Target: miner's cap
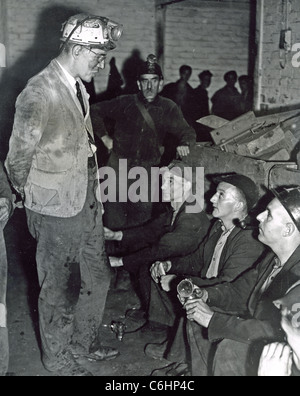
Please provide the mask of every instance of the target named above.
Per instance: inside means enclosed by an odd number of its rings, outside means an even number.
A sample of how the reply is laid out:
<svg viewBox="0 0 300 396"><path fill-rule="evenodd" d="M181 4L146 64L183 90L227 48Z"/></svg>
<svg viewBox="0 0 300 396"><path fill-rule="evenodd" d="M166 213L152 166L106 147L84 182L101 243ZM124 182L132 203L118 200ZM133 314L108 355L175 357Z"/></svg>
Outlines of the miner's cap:
<svg viewBox="0 0 300 396"><path fill-rule="evenodd" d="M290 187L279 187L271 190L274 195L280 202L287 211L299 231L300 231L300 186L292 186Z"/></svg>
<svg viewBox="0 0 300 396"><path fill-rule="evenodd" d="M163 76L162 70L160 66L157 62L157 58L154 54L150 54L147 58L147 61L142 63L139 67L138 69L137 76L138 80L142 75L147 74L149 74L158 75L160 79L161 79L165 78Z"/></svg>
<svg viewBox="0 0 300 396"><path fill-rule="evenodd" d="M224 174L213 176L213 182L218 185L223 182L230 184L234 186L240 190L244 195L246 200L249 211L255 207L258 201L259 195L257 187L253 180L246 176L239 174L233 173L228 174Z"/></svg>

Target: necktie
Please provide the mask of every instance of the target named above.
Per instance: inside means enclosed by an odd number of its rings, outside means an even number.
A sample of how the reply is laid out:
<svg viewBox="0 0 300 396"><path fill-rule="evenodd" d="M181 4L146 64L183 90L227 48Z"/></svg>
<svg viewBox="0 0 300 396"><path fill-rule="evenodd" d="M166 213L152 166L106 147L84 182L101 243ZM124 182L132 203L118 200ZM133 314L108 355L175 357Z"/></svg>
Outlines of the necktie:
<svg viewBox="0 0 300 396"><path fill-rule="evenodd" d="M83 114L85 118L86 113L82 94L79 83L77 80L76 85L77 97L81 105Z"/></svg>
<svg viewBox="0 0 300 396"><path fill-rule="evenodd" d="M96 151L96 147L95 142L88 130L86 130L88 137L90 148L91 153L89 157L88 165L90 168L94 168L96 164L94 154ZM79 83L77 80L75 86L76 84L77 97L81 105L83 114L85 118L86 113L84 103L82 94Z"/></svg>

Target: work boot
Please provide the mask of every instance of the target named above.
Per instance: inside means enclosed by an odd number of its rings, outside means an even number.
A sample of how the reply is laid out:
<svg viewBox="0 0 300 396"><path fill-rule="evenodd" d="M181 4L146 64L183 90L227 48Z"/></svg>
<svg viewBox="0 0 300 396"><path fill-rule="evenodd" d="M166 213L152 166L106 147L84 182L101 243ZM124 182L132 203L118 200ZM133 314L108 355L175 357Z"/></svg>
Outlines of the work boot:
<svg viewBox="0 0 300 396"><path fill-rule="evenodd" d="M88 360L93 362L106 361L112 360L118 357L120 354L118 350L114 348L101 346L98 349L93 352L81 353L73 353L73 355L75 359L84 358Z"/></svg>
<svg viewBox="0 0 300 396"><path fill-rule="evenodd" d="M167 351L168 341L169 340L167 340L162 343L156 344L154 344L154 343L146 345L145 350L145 355L149 357L156 360L163 360L166 352Z"/></svg>
<svg viewBox="0 0 300 396"><path fill-rule="evenodd" d="M92 376L94 375L77 363L71 353L65 352L61 354L61 360L56 362L52 361L51 362L44 358L43 361L44 366L49 372L54 373L58 376L64 377L73 376L78 376L82 377L87 376Z"/></svg>

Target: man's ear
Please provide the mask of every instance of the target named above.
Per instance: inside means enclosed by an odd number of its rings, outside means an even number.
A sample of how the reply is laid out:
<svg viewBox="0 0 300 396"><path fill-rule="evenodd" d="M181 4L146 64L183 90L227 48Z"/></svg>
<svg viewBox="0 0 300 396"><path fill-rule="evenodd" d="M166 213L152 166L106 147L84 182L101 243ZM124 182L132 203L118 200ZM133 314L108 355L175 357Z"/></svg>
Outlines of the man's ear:
<svg viewBox="0 0 300 396"><path fill-rule="evenodd" d="M137 80L137 85L140 91L141 91L141 84L139 80Z"/></svg>
<svg viewBox="0 0 300 396"><path fill-rule="evenodd" d="M235 206L235 210L236 212L240 212L243 211L244 207L244 203L242 201L238 201L240 202L237 202Z"/></svg>
<svg viewBox="0 0 300 396"><path fill-rule="evenodd" d="M159 94L163 89L164 85L164 81L162 78L159 83Z"/></svg>
<svg viewBox="0 0 300 396"><path fill-rule="evenodd" d="M72 49L72 54L76 59L79 56L82 50L82 47L79 45L75 45Z"/></svg>
<svg viewBox="0 0 300 396"><path fill-rule="evenodd" d="M185 191L187 191L191 190L192 186L192 183L190 181L184 180L184 183Z"/></svg>
<svg viewBox="0 0 300 396"><path fill-rule="evenodd" d="M296 229L296 227L294 223L287 223L285 229L283 233L283 237L289 237L293 235Z"/></svg>

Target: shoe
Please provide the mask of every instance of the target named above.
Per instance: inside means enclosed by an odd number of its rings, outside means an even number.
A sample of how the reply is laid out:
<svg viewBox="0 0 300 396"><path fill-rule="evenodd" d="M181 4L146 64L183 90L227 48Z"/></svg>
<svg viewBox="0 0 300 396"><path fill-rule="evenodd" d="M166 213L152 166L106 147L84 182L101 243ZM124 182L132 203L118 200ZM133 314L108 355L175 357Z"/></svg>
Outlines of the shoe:
<svg viewBox="0 0 300 396"><path fill-rule="evenodd" d="M167 376L167 374L172 368L176 367L178 363L170 363L170 364L162 368L156 369L149 375L151 376L163 377Z"/></svg>
<svg viewBox="0 0 300 396"><path fill-rule="evenodd" d="M77 359L81 357L83 357L93 362L106 361L112 360L116 358L120 355L119 351L114 348L108 347L103 347L103 346L94 352L83 354L75 354L73 355L75 359Z"/></svg>
<svg viewBox="0 0 300 396"><path fill-rule="evenodd" d="M64 358L64 361L58 362L60 363L56 362L43 361L44 366L46 370L52 373L56 373L58 377L59 375L60 377L71 376L78 376L82 377L87 376L93 376L93 374L80 365L75 361L73 356L71 354L69 355L68 356L68 360Z"/></svg>
<svg viewBox="0 0 300 396"><path fill-rule="evenodd" d="M145 355L153 359L158 360L163 360L167 349L168 341L165 341L165 342L158 344L150 344L146 345L145 350Z"/></svg>
<svg viewBox="0 0 300 396"><path fill-rule="evenodd" d="M82 366L76 363L77 362L71 362L73 363L68 366L66 366L59 370L58 375L58 376L63 377L70 376L77 377L92 377L93 375L92 373L87 370Z"/></svg>
<svg viewBox="0 0 300 396"><path fill-rule="evenodd" d="M182 376L191 376L191 374L188 365L185 363L179 363L171 368L168 372L167 370L166 376L177 376L175 377Z"/></svg>

